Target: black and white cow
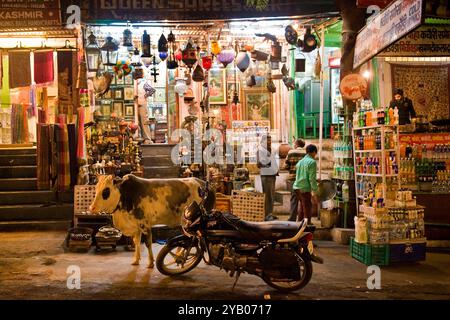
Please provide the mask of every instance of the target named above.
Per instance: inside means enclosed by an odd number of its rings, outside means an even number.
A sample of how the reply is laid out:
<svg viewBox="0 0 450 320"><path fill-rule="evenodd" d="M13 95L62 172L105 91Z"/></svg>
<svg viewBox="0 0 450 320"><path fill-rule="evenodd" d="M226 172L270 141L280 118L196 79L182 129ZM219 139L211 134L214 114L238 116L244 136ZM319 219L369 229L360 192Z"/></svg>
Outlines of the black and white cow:
<svg viewBox="0 0 450 320"><path fill-rule="evenodd" d="M135 251L133 265L138 265L140 260L140 251L141 235L146 234L148 240L146 244L149 256L149 268L153 268L154 262L151 246L152 242L151 230L152 226L157 225L178 226L181 222L181 215L185 207L194 201L200 203L202 199L201 195L205 182L196 178L176 179L143 179L132 175L128 175L118 181L111 176L99 176L95 198L89 209L94 213L107 212L112 214L114 226L122 231L124 235L132 237L135 244ZM210 190L204 206L208 209L212 209L215 201L215 195Z"/></svg>

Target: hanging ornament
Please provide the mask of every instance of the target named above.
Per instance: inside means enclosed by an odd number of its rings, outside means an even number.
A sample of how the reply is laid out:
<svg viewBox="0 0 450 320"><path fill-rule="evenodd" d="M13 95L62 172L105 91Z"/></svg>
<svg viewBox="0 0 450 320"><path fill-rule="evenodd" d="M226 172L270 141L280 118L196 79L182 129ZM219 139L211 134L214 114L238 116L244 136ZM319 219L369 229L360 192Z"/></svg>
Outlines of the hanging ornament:
<svg viewBox="0 0 450 320"><path fill-rule="evenodd" d="M184 64L188 67L190 71L195 63L197 62L197 51L192 42L192 38L191 40L190 38L185 48L182 52L182 60Z"/></svg>
<svg viewBox="0 0 450 320"><path fill-rule="evenodd" d="M142 54L141 59L144 65L147 67L152 64L152 57L153 57L151 53L151 42L150 35L147 34L146 30L144 30L144 33L141 40L142 48Z"/></svg>
<svg viewBox="0 0 450 320"><path fill-rule="evenodd" d="M229 64L234 61L235 55L235 51L231 49L225 49L227 50L223 50L218 54L217 58L219 62L223 64L225 68L226 68L228 64Z"/></svg>
<svg viewBox="0 0 450 320"><path fill-rule="evenodd" d="M254 75L250 75L247 79L246 83L248 87L252 87L256 85L256 79Z"/></svg>
<svg viewBox="0 0 450 320"><path fill-rule="evenodd" d="M158 51L161 52L167 52L168 50L168 42L163 33L158 41Z"/></svg>
<svg viewBox="0 0 450 320"><path fill-rule="evenodd" d="M239 69L241 72L245 72L248 68L250 65L251 60L249 56L246 51L242 50L241 50L237 56L236 59L236 65Z"/></svg>
<svg viewBox="0 0 450 320"><path fill-rule="evenodd" d="M159 52L159 59L160 57L161 61L165 61L167 58L168 57L168 53L166 52Z"/></svg>
<svg viewBox="0 0 450 320"><path fill-rule="evenodd" d="M178 61L182 61L183 55L182 56L182 52L180 49L176 51L175 55L175 59Z"/></svg>
<svg viewBox="0 0 450 320"><path fill-rule="evenodd" d="M287 42L292 45L297 45L298 34L296 30L290 25L285 28L285 37Z"/></svg>
<svg viewBox="0 0 450 320"><path fill-rule="evenodd" d="M221 48L218 42L219 41L213 40L211 43L211 53L215 56L219 56L217 55L221 52Z"/></svg>
<svg viewBox="0 0 450 320"><path fill-rule="evenodd" d="M183 78L177 78L175 79L176 83L174 87L175 92L180 96L183 96L188 88L186 84L186 80Z"/></svg>
<svg viewBox="0 0 450 320"><path fill-rule="evenodd" d="M272 93L275 93L276 91L276 87L272 79L273 78L269 78L268 80L267 87L268 91Z"/></svg>
<svg viewBox="0 0 450 320"><path fill-rule="evenodd" d="M150 83L148 82L146 82L143 87L145 94L145 98L147 98L153 96L153 95L156 91L156 89L152 87Z"/></svg>
<svg viewBox="0 0 450 320"><path fill-rule="evenodd" d="M205 78L204 72L202 68L198 63L197 65L193 72L192 77L193 81L198 82L202 82L206 79Z"/></svg>
<svg viewBox="0 0 450 320"><path fill-rule="evenodd" d="M171 70L178 68L178 64L172 52L170 59L167 62L167 67L170 71Z"/></svg>
<svg viewBox="0 0 450 320"><path fill-rule="evenodd" d="M134 47L132 39L132 33L129 29L125 29L123 33L123 46L126 47L128 52L132 52L134 51Z"/></svg>
<svg viewBox="0 0 450 320"><path fill-rule="evenodd" d="M128 60L119 60L113 68L114 73L115 72L119 79L121 79L132 72L131 66L131 62Z"/></svg>
<svg viewBox="0 0 450 320"><path fill-rule="evenodd" d="M169 43L175 43L176 40L174 35L172 31L171 30L168 36L168 39L167 39Z"/></svg>
<svg viewBox="0 0 450 320"><path fill-rule="evenodd" d="M204 70L209 71L211 69L212 65L212 58L209 56L205 56L203 57L202 58L202 63L203 69L206 69Z"/></svg>

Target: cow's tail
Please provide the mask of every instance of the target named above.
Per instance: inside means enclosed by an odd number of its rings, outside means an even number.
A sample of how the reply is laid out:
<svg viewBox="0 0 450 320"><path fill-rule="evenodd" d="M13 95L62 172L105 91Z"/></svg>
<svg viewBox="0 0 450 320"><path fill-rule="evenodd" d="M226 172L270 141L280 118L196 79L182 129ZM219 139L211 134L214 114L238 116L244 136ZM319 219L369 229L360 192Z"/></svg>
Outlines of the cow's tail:
<svg viewBox="0 0 450 320"><path fill-rule="evenodd" d="M210 188L208 188L207 192L209 193L208 194L204 202L204 207L208 212L214 209L216 200L216 192ZM195 178L203 190L206 186L206 182L203 180L196 178Z"/></svg>

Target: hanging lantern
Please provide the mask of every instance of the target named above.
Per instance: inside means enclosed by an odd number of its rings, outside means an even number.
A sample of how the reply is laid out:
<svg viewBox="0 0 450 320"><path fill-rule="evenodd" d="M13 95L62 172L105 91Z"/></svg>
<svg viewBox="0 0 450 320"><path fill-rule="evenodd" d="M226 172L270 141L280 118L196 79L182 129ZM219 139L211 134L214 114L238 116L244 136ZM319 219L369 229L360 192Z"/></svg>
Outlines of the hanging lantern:
<svg viewBox="0 0 450 320"><path fill-rule="evenodd" d="M202 65L203 69L206 69L204 70L209 71L211 69L212 65L212 58L209 56L205 56L203 57L202 58Z"/></svg>
<svg viewBox="0 0 450 320"><path fill-rule="evenodd" d="M246 51L242 50L241 50L237 56L236 59L236 65L239 69L241 72L245 72L248 68L250 64L251 61L249 56Z"/></svg>
<svg viewBox="0 0 450 320"><path fill-rule="evenodd" d="M178 64L174 57L173 53L171 53L171 57L167 62L167 67L170 71L171 70L178 68Z"/></svg>
<svg viewBox="0 0 450 320"><path fill-rule="evenodd" d="M134 47L132 37L132 33L129 29L125 29L123 33L123 46L126 47L128 52L132 52L134 51Z"/></svg>
<svg viewBox="0 0 450 320"><path fill-rule="evenodd" d="M211 53L215 56L219 56L217 55L221 52L221 48L218 42L219 41L213 40L211 43Z"/></svg>
<svg viewBox="0 0 450 320"><path fill-rule="evenodd" d="M95 35L92 32L88 39L89 42L85 50L86 51L87 67L89 72L97 72L99 67L99 61L101 54L100 48L98 46Z"/></svg>
<svg viewBox="0 0 450 320"><path fill-rule="evenodd" d="M187 67L191 70L193 66L197 61L197 51L189 40L185 48L182 52L182 59L183 63L185 63Z"/></svg>
<svg viewBox="0 0 450 320"><path fill-rule="evenodd" d="M225 68L226 68L228 64L234 61L235 55L235 51L230 49L226 49L228 50L223 50L218 54L217 58L219 62L223 64Z"/></svg>
<svg viewBox="0 0 450 320"><path fill-rule="evenodd" d="M205 79L204 72L202 68L201 68L199 64L198 64L194 70L194 71L192 75L192 80L196 82L203 82Z"/></svg>
<svg viewBox="0 0 450 320"><path fill-rule="evenodd" d="M177 50L177 52L175 54L175 58L177 61L181 61L183 57L181 50Z"/></svg>
<svg viewBox="0 0 450 320"><path fill-rule="evenodd" d="M270 61L273 62L279 62L281 61L282 49L281 45L277 42L271 46L271 54Z"/></svg>
<svg viewBox="0 0 450 320"><path fill-rule="evenodd" d="M171 30L168 36L168 42L171 43L175 43L176 40L174 35Z"/></svg>
<svg viewBox="0 0 450 320"><path fill-rule="evenodd" d="M140 57L140 53L138 49L136 48L135 47L134 53L131 60L131 67L132 65L134 69L133 74L133 79L135 80L142 79L144 76L144 72L142 68L142 65Z"/></svg>
<svg viewBox="0 0 450 320"><path fill-rule="evenodd" d="M158 42L158 51L161 52L167 52L168 50L168 42L164 34L162 34Z"/></svg>
<svg viewBox="0 0 450 320"><path fill-rule="evenodd" d="M144 65L147 67L152 64L152 57L153 57L151 53L151 43L150 34L149 36L145 30L141 40L142 46L142 54L141 59Z"/></svg>
<svg viewBox="0 0 450 320"><path fill-rule="evenodd" d="M118 58L118 50L119 48L117 44L111 36L107 36L105 44L101 47L102 60L104 65L107 66L112 66L116 65Z"/></svg>
<svg viewBox="0 0 450 320"><path fill-rule="evenodd" d="M187 90L186 80L183 78L177 78L175 79L176 83L174 87L175 92L180 96L183 96Z"/></svg>

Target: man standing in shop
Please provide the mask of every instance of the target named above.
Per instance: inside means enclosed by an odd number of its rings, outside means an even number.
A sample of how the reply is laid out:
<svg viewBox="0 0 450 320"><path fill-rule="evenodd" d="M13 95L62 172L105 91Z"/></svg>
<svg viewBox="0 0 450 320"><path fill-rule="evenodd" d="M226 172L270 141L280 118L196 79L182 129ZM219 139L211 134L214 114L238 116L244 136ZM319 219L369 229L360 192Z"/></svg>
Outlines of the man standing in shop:
<svg viewBox="0 0 450 320"><path fill-rule="evenodd" d="M298 201L297 196L294 189L293 190L293 185L296 179L296 166L299 161L306 155L303 149L305 146L305 142L301 139L297 139L294 144L294 149L290 150L287 156L284 169L289 171L289 175L287 180L288 188L291 192L290 207L290 216L288 221L296 221L298 214Z"/></svg>
<svg viewBox="0 0 450 320"><path fill-rule="evenodd" d="M390 103L390 108L395 109L397 106L399 118L399 125L403 125L410 124L412 118L416 118L416 114L413 105L412 100L406 97L404 97L404 93L402 89L396 89L394 92L394 99Z"/></svg>
<svg viewBox="0 0 450 320"><path fill-rule="evenodd" d="M278 166L275 158L271 150L271 140L270 136L264 135L261 139L260 144L258 148L257 155L257 164L260 169L260 173L263 193L265 194L265 220L268 221L279 219L272 215L273 211L275 194L275 189L276 177L278 174Z"/></svg>
<svg viewBox="0 0 450 320"><path fill-rule="evenodd" d="M308 224L311 224L312 208L313 202L317 204L318 200L317 194L318 190L317 177L317 164L315 160L317 153L317 147L314 145L308 145L306 148L307 155L296 164L296 179L293 186L298 199L300 202L298 206L298 222L306 218L308 219Z"/></svg>

